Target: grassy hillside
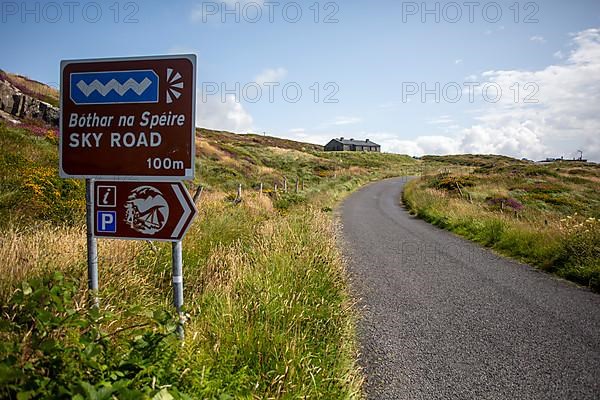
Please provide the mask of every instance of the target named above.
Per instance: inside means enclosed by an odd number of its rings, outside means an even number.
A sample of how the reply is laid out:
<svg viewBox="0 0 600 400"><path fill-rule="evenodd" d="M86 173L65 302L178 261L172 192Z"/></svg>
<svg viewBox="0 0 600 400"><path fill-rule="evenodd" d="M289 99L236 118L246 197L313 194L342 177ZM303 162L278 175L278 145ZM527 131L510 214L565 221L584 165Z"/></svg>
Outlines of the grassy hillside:
<svg viewBox="0 0 600 400"><path fill-rule="evenodd" d="M0 327L0 398L23 398L205 398L359 398L361 378L355 364L356 355L353 308L347 292L345 272L338 253L330 211L342 197L369 180L416 171L419 164L409 157L383 154L326 154L317 146L267 137L200 130L198 134L197 180L191 186L206 186L199 204L199 214L184 242L185 306L189 317L184 345L180 346L174 333L176 319L171 305L170 246L163 244L153 247L144 242L100 240L99 255L101 309L90 313L87 309L83 182L57 178L57 133L42 126L0 124L0 274L0 306L3 317ZM239 183L244 189L242 202L232 202ZM295 194L293 182L298 178L304 182L304 189ZM282 192L283 177L289 179L289 192ZM262 196L256 190L262 181L265 190ZM280 186L276 194L272 188L275 182Z"/></svg>
<svg viewBox="0 0 600 400"><path fill-rule="evenodd" d="M58 90L47 85L24 76L7 72L0 70L0 80L5 80L9 82L20 90L25 94L46 102L57 107L59 106L59 94Z"/></svg>
<svg viewBox="0 0 600 400"><path fill-rule="evenodd" d="M507 156L495 155L485 155L463 154L461 155L431 156L432 155L424 156L421 159L431 165L437 164L448 165L457 165L473 167L493 167L519 165L525 165L529 163L527 161L519 160Z"/></svg>
<svg viewBox="0 0 600 400"><path fill-rule="evenodd" d="M451 162L468 167L459 174L430 174L409 184L404 195L405 202L419 217L490 247L504 254L515 257L600 292L600 165L572 162L563 162L541 165L498 157L455 156L435 158L435 162Z"/></svg>

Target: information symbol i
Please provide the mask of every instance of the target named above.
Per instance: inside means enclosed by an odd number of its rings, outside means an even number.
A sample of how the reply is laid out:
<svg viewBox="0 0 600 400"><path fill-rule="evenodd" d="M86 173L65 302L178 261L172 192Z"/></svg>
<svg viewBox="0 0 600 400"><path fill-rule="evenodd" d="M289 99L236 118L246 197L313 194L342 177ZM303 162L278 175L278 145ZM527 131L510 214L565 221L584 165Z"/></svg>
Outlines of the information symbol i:
<svg viewBox="0 0 600 400"><path fill-rule="evenodd" d="M116 207L116 186L97 186L97 203L98 207Z"/></svg>

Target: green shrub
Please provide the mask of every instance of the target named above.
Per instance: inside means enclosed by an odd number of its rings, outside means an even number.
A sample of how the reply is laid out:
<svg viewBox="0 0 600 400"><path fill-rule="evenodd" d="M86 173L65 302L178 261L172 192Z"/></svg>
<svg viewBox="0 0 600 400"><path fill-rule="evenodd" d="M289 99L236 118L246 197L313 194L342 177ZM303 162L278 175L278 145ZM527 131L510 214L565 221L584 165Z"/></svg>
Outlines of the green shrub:
<svg viewBox="0 0 600 400"><path fill-rule="evenodd" d="M475 185L475 184L472 178L468 176L455 176L447 174L440 174L432 178L429 182L429 187L441 190L452 191L457 191L465 187L471 187Z"/></svg>
<svg viewBox="0 0 600 400"><path fill-rule="evenodd" d="M136 316L138 323L130 327L108 333L104 327L108 327L115 316L93 309L87 312L76 307L74 301L79 286L77 282L65 279L61 274L55 273L52 277L40 278L24 282L2 309L3 318L0 327L0 397L23 399L41 398L64 399L109 399L113 396L125 399L149 399L161 392L162 385L175 383L179 372L174 370L173 363L177 350L174 319L166 311L160 310ZM167 390L169 394L177 398L187 398L180 394L175 385ZM132 309L130 313L140 312Z"/></svg>
<svg viewBox="0 0 600 400"><path fill-rule="evenodd" d="M287 192L289 193L282 193L274 200L273 204L276 209L281 210L287 210L292 207L306 202L307 199L305 195L297 193Z"/></svg>
<svg viewBox="0 0 600 400"><path fill-rule="evenodd" d="M557 258L557 271L560 275L589 287L596 291L600 291L600 222L594 218L590 218L580 223L576 223L568 227L567 234L562 242L563 246Z"/></svg>
<svg viewBox="0 0 600 400"><path fill-rule="evenodd" d="M501 240L505 231L505 224L502 220L495 218L489 218L484 220L481 228L475 236L476 240L487 246L492 247Z"/></svg>

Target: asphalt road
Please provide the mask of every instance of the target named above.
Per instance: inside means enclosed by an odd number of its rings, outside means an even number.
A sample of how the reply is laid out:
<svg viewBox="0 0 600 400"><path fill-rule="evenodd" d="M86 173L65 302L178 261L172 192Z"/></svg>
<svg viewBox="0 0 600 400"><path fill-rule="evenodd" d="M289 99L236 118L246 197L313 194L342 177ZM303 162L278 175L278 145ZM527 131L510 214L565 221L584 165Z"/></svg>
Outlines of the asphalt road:
<svg viewBox="0 0 600 400"><path fill-rule="evenodd" d="M367 186L347 199L341 207L344 252L348 257L352 287L358 300L362 316L358 331L361 348L360 363L366 375L365 389L368 399L545 399L600 399L600 296L522 264L497 256L490 251L413 217L399 204L403 184L401 179L391 179Z"/></svg>

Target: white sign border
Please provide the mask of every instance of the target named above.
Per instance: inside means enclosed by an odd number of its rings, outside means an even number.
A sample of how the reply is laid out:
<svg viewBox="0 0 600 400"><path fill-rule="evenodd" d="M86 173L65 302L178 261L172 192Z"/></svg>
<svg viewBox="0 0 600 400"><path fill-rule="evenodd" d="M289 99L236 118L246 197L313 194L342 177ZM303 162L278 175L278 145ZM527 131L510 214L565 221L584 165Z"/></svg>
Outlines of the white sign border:
<svg viewBox="0 0 600 400"><path fill-rule="evenodd" d="M184 195L191 205L192 209L190 210L193 215L185 230L181 231L181 240L173 239L140 238L109 236L101 236L95 234L96 228L96 216L94 211L96 207L95 203L96 199L95 193L96 191L97 182L92 181L93 188L91 197L92 205L92 219L91 234L94 239L116 240L139 241L170 243L183 242L187 233L198 216L198 209L184 183L181 181L171 179L170 181L161 181L159 182L155 181L154 183L170 183L174 185L178 185L181 184L185 193ZM130 179L122 179L123 182L138 182L153 183L148 180Z"/></svg>
<svg viewBox="0 0 600 400"><path fill-rule="evenodd" d="M197 58L196 54L182 54L127 57L101 58L61 60L60 67L60 89L59 110L60 114L59 123L59 177L66 179L90 179L102 181L145 181L149 180L160 182L195 180L196 148L196 108ZM183 58L189 60L192 64L193 69L192 74L193 78L192 87L193 91L192 98L192 115L191 150L191 168L184 171L185 175L170 175L166 176L146 175L72 175L65 172L63 168L63 95L62 91L64 87L63 77L66 66L72 64L77 64L95 62L110 62L156 60L180 59Z"/></svg>

